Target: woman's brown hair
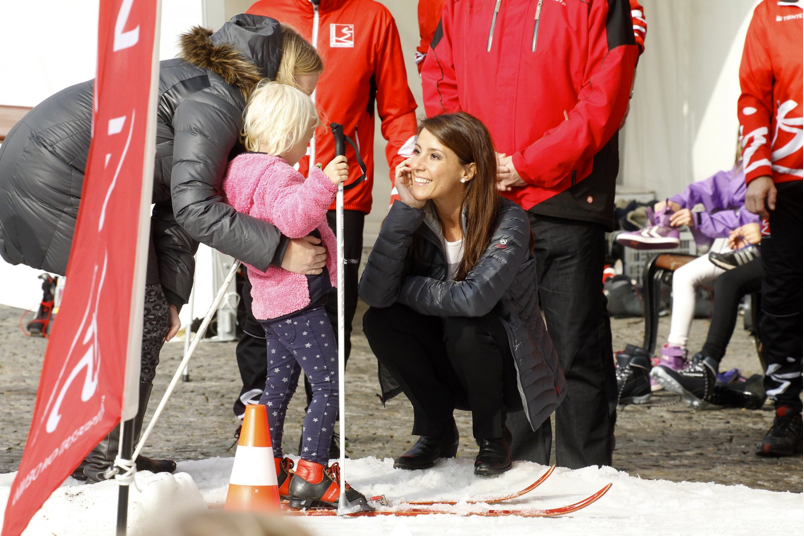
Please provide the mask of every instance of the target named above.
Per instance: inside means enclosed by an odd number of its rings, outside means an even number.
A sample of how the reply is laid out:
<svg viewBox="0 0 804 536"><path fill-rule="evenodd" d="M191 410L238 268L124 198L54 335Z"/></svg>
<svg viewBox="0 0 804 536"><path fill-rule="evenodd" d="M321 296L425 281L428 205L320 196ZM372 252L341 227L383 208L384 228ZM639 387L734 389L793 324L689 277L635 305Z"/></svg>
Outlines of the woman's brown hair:
<svg viewBox="0 0 804 536"><path fill-rule="evenodd" d="M497 164L496 155L491 137L485 125L475 117L465 112L440 115L423 120L419 126L419 133L425 129L437 139L440 143L454 152L463 166L474 162L476 170L474 178L466 183L463 196L462 211L467 213L464 237L464 254L455 277L455 281L462 281L477 263L489 245L496 226L500 208L500 202L496 187Z"/></svg>

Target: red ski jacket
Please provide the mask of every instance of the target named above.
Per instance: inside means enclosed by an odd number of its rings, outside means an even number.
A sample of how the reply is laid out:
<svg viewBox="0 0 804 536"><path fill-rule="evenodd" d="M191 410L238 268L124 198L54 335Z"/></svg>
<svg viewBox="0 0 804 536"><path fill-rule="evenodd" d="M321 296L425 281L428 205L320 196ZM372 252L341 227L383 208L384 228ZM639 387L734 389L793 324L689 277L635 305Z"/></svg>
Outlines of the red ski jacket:
<svg viewBox="0 0 804 536"><path fill-rule="evenodd" d="M742 93L738 101L738 113L746 182L761 176L772 176L774 183L802 180L802 149L804 142L802 126L802 35L804 14L801 1L766 0L756 7L747 34L740 70L740 82Z"/></svg>
<svg viewBox="0 0 804 536"><path fill-rule="evenodd" d="M617 131L626 111L639 49L635 41L630 5L627 0L447 0L421 74L427 116L462 110L479 117L490 129L497 151L513 156L513 165L528 185L503 194L525 208L542 215L596 222L612 228L614 221L613 198L619 164Z"/></svg>
<svg viewBox="0 0 804 536"><path fill-rule="evenodd" d="M412 152L417 126L415 114L416 104L408 85L399 35L393 17L383 5L371 0L321 0L318 7L308 0L260 0L249 8L248 13L269 16L292 26L317 48L325 64L325 69L313 97L317 104L325 113L327 123L336 122L344 125L344 133L355 141L368 168L366 181L344 193L344 209L367 213L371 211L373 179L374 116L375 102L381 121L382 136L387 140L386 153L392 182L396 165ZM301 159L299 171L307 177L310 161L326 165L334 156L334 137L324 128L319 128L311 144L309 157ZM350 183L361 174L353 150L348 144L345 151L350 165Z"/></svg>

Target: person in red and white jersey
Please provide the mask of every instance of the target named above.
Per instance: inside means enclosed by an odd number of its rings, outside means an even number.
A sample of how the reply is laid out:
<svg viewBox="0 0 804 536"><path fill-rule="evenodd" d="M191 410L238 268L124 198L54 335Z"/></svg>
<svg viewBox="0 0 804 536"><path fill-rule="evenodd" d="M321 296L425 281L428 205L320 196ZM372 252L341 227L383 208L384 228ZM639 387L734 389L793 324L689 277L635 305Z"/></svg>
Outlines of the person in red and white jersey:
<svg viewBox="0 0 804 536"><path fill-rule="evenodd" d="M802 109L802 36L804 13L801 0L765 0L756 7L747 33L740 71L741 95L737 104L747 185L746 202L747 209L769 219L772 235L763 238L761 245L763 272L760 330L767 366L765 381L766 392L777 408L774 423L764 439L757 444L756 454L766 456L796 455L802 452L802 206L802 148L804 144Z"/></svg>

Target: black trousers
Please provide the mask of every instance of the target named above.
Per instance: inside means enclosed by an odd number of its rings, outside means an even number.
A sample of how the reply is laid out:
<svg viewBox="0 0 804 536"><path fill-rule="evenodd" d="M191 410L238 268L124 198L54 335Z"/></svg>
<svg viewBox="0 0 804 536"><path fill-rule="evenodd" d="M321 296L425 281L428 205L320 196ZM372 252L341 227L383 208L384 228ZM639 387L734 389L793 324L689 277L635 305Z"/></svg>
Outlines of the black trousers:
<svg viewBox="0 0 804 536"><path fill-rule="evenodd" d="M243 328L244 333L237 345L236 356L242 383L241 392L234 404L234 412L237 417L242 419L246 404L257 404L264 388L267 373L265 336L262 326L253 316L251 310L251 285L246 274L245 282L241 290L241 299L245 305L246 316ZM363 233L365 214L357 211L344 211L344 254L346 263L344 267L345 321L345 354L347 362L351 348L350 336L358 298L357 288L358 284L358 272L362 255ZM333 297L325 307L337 339L338 334L337 319L337 300ZM335 211L328 211L327 218L329 226L337 233ZM305 388L308 404L312 398L312 391L305 376ZM327 254L334 256L338 253L334 251Z"/></svg>
<svg viewBox="0 0 804 536"><path fill-rule="evenodd" d="M727 346L734 331L738 314L739 304L744 295L760 291L762 279L762 260L758 258L748 263L725 272L716 278L714 288L714 300L711 321L706 341L701 351L703 356L712 358L720 362L725 354Z"/></svg>
<svg viewBox="0 0 804 536"><path fill-rule="evenodd" d="M476 439L502 438L507 411L522 408L517 385L516 372L505 328L500 320L491 314L476 318L455 317L443 318L422 315L403 305L397 304L387 308L370 308L363 316L363 328L373 353L398 383L414 407L414 435L437 437L452 430L454 424L453 413L455 409L471 410L473 419L473 434Z"/></svg>
<svg viewBox="0 0 804 536"><path fill-rule="evenodd" d="M566 397L555 413L556 438L556 461L559 466L571 468L612 464L613 436L616 417L617 389L612 353L611 331L606 298L603 293L602 274L606 251L604 226L598 224L543 216L529 213L535 244L540 302L550 336L557 350L559 361L567 382ZM510 418L514 440L512 449L514 458L548 464L552 440L551 421L547 420L537 432L532 431L523 413L517 413Z"/></svg>
<svg viewBox="0 0 804 536"><path fill-rule="evenodd" d="M775 185L778 191L776 209L770 212L770 237L763 237L761 248L763 273L762 288L762 316L760 320L760 336L762 340L768 367L766 371L765 386L768 397L775 402L776 407L787 406L801 412L802 373L802 180Z"/></svg>

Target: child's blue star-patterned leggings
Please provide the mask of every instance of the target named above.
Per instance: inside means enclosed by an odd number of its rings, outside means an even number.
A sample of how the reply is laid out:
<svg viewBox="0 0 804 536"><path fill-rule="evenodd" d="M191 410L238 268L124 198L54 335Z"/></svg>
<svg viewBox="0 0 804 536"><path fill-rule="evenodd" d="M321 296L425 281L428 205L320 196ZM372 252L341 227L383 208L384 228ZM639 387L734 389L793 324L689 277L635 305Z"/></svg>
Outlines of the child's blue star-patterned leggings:
<svg viewBox="0 0 804 536"><path fill-rule="evenodd" d="M294 316L274 321L260 321L266 333L268 368L265 387L259 403L267 406L269 424L274 456L281 457L283 428L286 411L297 385L301 369L306 373L312 387L313 397L304 420L301 458L324 465L328 465L328 453L338 409L339 399L337 344L333 330L323 306L306 310Z"/></svg>

